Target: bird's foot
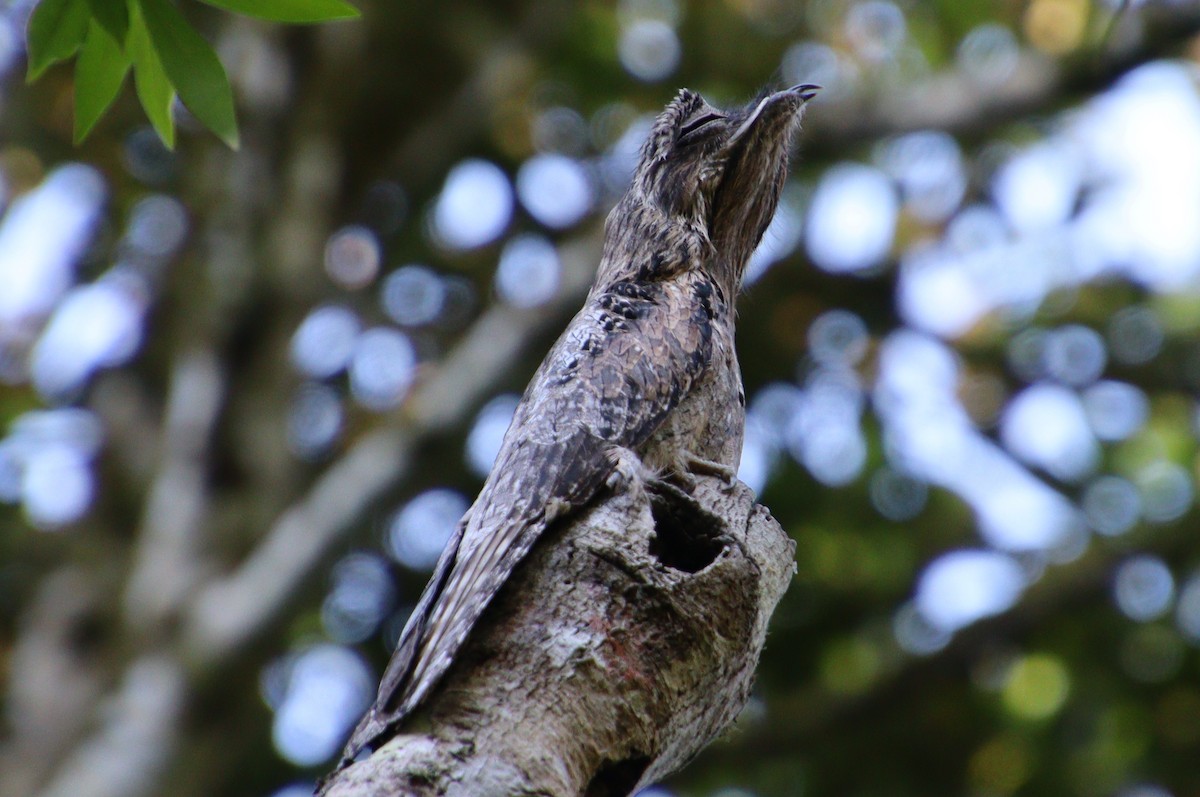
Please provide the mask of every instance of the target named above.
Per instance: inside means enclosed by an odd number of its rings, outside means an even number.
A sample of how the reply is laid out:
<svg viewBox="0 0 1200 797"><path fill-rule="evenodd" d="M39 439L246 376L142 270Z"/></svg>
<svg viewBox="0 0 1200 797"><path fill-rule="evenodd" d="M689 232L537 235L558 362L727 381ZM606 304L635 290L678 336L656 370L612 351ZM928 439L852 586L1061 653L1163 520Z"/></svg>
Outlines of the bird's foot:
<svg viewBox="0 0 1200 797"><path fill-rule="evenodd" d="M688 474L700 476L710 476L722 479L728 487L736 483L737 473L737 467L690 455L686 459L686 470Z"/></svg>
<svg viewBox="0 0 1200 797"><path fill-rule="evenodd" d="M646 493L646 484L659 481L658 475L645 465L636 452L629 448L614 446L607 452L614 465L614 469L606 481L606 486L615 492L629 492L637 503L648 500Z"/></svg>

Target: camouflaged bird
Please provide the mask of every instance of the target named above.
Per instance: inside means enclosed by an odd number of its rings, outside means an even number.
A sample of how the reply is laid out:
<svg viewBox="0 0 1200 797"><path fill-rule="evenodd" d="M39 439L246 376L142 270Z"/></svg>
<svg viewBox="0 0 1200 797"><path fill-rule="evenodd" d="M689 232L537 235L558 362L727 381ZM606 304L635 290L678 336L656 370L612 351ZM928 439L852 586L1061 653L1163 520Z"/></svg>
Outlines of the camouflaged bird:
<svg viewBox="0 0 1200 797"><path fill-rule="evenodd" d="M788 148L815 86L803 85L767 95L743 109L727 112L713 108L694 92L682 90L654 122L627 193L608 216L601 264L585 304L550 351L525 392L485 486L448 543L383 676L376 702L357 727L346 749L343 766L366 749L380 746L435 688L483 612L550 523L587 505L602 490L640 489L646 480L664 479L687 484L692 474L718 474L733 480L743 442L744 396L734 346L734 303L747 262L775 212L787 171Z"/></svg>

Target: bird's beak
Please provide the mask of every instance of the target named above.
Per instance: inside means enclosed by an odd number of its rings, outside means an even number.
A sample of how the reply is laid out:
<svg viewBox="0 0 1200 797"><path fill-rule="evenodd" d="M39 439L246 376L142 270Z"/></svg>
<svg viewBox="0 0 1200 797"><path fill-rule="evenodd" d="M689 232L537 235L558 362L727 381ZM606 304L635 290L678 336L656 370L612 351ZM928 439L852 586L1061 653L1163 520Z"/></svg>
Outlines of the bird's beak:
<svg viewBox="0 0 1200 797"><path fill-rule="evenodd" d="M821 86L810 84L800 84L787 89L787 93L793 93L799 96L802 101L806 102L810 100L821 90Z"/></svg>
<svg viewBox="0 0 1200 797"><path fill-rule="evenodd" d="M777 110L786 113L790 107L791 114L799 111L807 101L811 100L822 87L811 84L800 84L785 90L773 93L763 98L728 140L728 146L733 147L751 129L765 113L773 113Z"/></svg>

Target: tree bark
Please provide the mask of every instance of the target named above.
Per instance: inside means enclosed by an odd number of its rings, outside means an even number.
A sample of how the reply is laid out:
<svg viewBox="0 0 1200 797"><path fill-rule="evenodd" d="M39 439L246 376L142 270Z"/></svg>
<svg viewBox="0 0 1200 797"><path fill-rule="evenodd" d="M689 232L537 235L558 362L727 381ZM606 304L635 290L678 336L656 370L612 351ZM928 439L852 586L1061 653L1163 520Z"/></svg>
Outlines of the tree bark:
<svg viewBox="0 0 1200 797"><path fill-rule="evenodd" d="M333 775L322 791L328 797L367 797L371 795L626 795L677 770L733 721L747 701L770 615L794 574L794 544L746 486L699 477L690 495L670 487L614 493L551 531L502 591L441 686L392 740L368 757Z"/></svg>

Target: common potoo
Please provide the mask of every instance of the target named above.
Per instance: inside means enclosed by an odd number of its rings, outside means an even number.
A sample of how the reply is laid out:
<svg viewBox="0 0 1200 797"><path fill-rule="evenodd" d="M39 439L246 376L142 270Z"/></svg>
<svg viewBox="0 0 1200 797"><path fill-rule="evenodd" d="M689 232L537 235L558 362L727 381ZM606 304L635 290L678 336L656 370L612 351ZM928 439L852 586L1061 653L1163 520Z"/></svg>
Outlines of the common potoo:
<svg viewBox="0 0 1200 797"><path fill-rule="evenodd" d="M627 193L607 217L602 260L585 304L550 351L525 392L485 486L452 537L403 632L382 680L377 701L359 724L345 751L347 762L365 748L379 746L436 687L487 606L552 522L587 505L602 490L640 489L646 480L666 480L686 485L694 473L735 475L743 442L744 396L734 346L734 299L740 289L745 266L775 212L787 171L788 150L814 86L803 85L767 95L744 108L727 112L712 107L693 91L681 90L654 122Z"/></svg>

